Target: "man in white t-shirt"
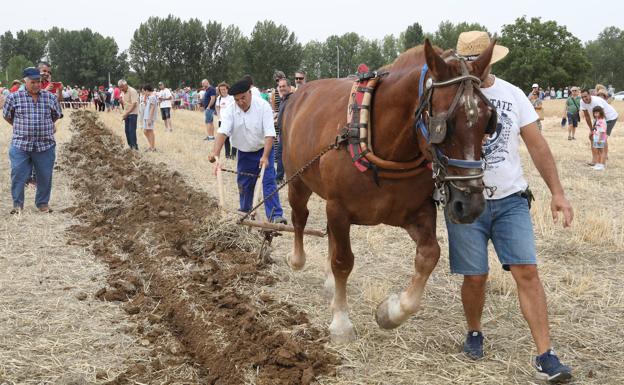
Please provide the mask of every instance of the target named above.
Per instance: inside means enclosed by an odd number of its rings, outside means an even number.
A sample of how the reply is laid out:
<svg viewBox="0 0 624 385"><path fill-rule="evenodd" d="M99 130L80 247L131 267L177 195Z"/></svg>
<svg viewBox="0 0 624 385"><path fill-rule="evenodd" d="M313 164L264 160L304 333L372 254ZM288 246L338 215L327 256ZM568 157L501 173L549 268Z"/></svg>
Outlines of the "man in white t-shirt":
<svg viewBox="0 0 624 385"><path fill-rule="evenodd" d="M164 122L165 126L165 131L173 132L171 120L171 109L172 105L173 95L170 89L165 87L163 82L159 82L159 86L158 99L160 103L161 118Z"/></svg>
<svg viewBox="0 0 624 385"><path fill-rule="evenodd" d="M598 96L592 96L587 88L581 91L581 96L580 109L583 114L589 130L589 136L590 144L592 151L592 161L589 165L593 166L597 163L598 155L597 149L593 148L591 145L593 142L593 133L592 114L593 108L599 106L604 110L605 116L607 123L607 136L610 136L613 129L618 119L618 114L616 110L602 98ZM608 154L608 140L604 147L605 159Z"/></svg>
<svg viewBox="0 0 624 385"><path fill-rule="evenodd" d="M483 357L483 338L481 323L489 268L487 247L490 239L494 245L498 258L504 269L510 271L516 283L521 309L533 336L538 352L534 362L538 377L550 381L561 381L572 377L570 368L561 364L551 348L546 299L537 268L536 251L529 207L530 192L522 171L519 147L522 138L536 167L552 193L551 208L555 221L559 211L563 212L563 227L570 226L573 218L573 210L564 193L552 154L536 123L538 116L530 102L519 88L490 74L491 64L504 58L510 50L497 44L494 49L490 65L485 71L480 89L496 108L498 116L497 129L484 144L483 151L486 162L483 181L485 185L496 188L492 196L485 194L486 204L483 212L472 224L454 224L447 218L446 222L449 239L450 268L453 273L464 275L461 296L469 331L464 344L464 352L474 360ZM486 32L473 31L460 34L456 52L468 61L476 59L489 45L491 40Z"/></svg>
<svg viewBox="0 0 624 385"><path fill-rule="evenodd" d="M273 194L277 189L275 177L273 142L276 135L273 120L273 113L268 103L259 97L252 95L251 84L246 78L234 84L229 90L229 94L234 97L234 104L225 109L209 160L212 163L220 153L226 138L230 138L232 145L238 149L237 178L239 189L240 211L248 212L252 209L253 195L257 178L248 174L259 174L261 166L265 168L263 180L263 194L267 199L264 204L267 218L273 223L286 223L278 194Z"/></svg>

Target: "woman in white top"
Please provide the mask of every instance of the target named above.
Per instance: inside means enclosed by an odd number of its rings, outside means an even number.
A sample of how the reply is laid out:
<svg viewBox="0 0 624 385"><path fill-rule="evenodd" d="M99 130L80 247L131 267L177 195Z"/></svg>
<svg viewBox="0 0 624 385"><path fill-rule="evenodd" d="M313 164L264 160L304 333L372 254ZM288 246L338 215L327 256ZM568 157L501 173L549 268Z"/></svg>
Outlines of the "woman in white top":
<svg viewBox="0 0 624 385"><path fill-rule="evenodd" d="M216 113L219 119L218 127L222 126L221 125L221 117L223 112L234 103L234 97L228 94L230 88L228 83L222 82L217 86L218 94L216 101L215 100ZM228 136L225 142L225 154L226 158L231 159L235 159L237 150L233 147L232 147Z"/></svg>
<svg viewBox="0 0 624 385"><path fill-rule="evenodd" d="M144 85L142 94L144 102L143 119L143 124L144 134L148 142L149 146L146 150L148 152L155 152L155 139L154 128L155 122L158 116L158 99L153 87L149 84ZM143 103L139 104L143 106Z"/></svg>

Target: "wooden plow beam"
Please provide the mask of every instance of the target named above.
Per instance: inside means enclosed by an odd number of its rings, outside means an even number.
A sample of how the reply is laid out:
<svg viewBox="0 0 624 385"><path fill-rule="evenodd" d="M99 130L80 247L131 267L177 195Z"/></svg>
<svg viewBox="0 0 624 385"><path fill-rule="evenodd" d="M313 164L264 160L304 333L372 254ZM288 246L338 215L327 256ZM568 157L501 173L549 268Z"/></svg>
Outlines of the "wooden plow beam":
<svg viewBox="0 0 624 385"><path fill-rule="evenodd" d="M247 219L240 222L243 225L263 229L268 232L289 232L294 233L295 230L293 226L279 223L273 223L265 221ZM221 209L225 211L230 211L225 208L225 195L221 168L217 166L216 174L218 187L219 204ZM262 182L265 170L264 166L261 170L259 178L259 183L256 183L254 194L253 203L254 208L262 199ZM303 234L308 235L322 237L326 237L326 232L317 230L304 229ZM217 157L216 161L219 165L219 160ZM238 212L236 213L240 214L242 213Z"/></svg>

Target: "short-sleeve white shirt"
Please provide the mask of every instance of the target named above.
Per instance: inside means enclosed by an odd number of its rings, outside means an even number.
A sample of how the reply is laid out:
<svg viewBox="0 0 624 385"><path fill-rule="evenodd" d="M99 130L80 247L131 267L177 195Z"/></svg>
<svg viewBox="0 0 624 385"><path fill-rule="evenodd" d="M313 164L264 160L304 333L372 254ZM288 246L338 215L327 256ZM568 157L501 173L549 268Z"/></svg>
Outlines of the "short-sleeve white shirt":
<svg viewBox="0 0 624 385"><path fill-rule="evenodd" d="M580 105L580 109L588 111L590 117L594 115L592 112L594 107L599 106L603 108L605 115L606 120L609 121L614 120L618 118L618 114L616 110L603 99L598 96L591 96L591 103L586 103L581 99Z"/></svg>
<svg viewBox="0 0 624 385"><path fill-rule="evenodd" d="M273 113L269 104L260 97L257 97L252 94L252 98L250 106L248 110L244 111L234 103L222 113L221 127L219 127L218 132L229 137L233 147L245 152L254 152L264 148L264 143L265 137L276 137L273 119Z"/></svg>
<svg viewBox="0 0 624 385"><path fill-rule="evenodd" d="M172 104L172 97L173 96L171 91L169 88L165 88L158 93L158 97L163 98L171 98L171 99L165 100L160 101L160 108L171 108Z"/></svg>
<svg viewBox="0 0 624 385"><path fill-rule="evenodd" d="M498 116L498 122L496 131L483 146L483 151L485 155L486 165L484 176L484 185L497 188L492 197L485 195L487 199L500 199L526 189L528 185L523 176L522 167L519 150L521 128L539 119L531 103L519 88L500 78L496 78L494 84L490 87L481 89L485 97L489 99L496 108Z"/></svg>

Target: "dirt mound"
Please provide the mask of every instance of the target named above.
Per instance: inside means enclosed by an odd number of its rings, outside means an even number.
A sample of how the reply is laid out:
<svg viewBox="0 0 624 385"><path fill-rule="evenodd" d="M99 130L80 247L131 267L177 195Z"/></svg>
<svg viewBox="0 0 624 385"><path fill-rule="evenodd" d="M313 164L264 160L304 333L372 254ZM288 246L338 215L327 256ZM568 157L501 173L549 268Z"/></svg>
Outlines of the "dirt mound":
<svg viewBox="0 0 624 385"><path fill-rule="evenodd" d="M186 184L179 173L142 161L137 153L124 148L118 139L89 112L81 111L72 115L73 127L77 132L64 150L60 165L72 176L73 186L82 196L81 204L69 210L85 224L71 228L78 242L88 241L93 253L109 265L108 286L94 294L104 301L123 301L124 311L137 318L141 344L153 346L154 359L148 363L133 366L111 383L152 382L164 367L191 359L203 372L201 383L229 385L250 382L261 384L308 384L318 375L333 375L336 358L323 349L328 337L309 325L305 315L287 304L275 301L261 289L276 280L269 272L266 260L243 250L233 242L231 233L225 243L207 233L220 221L215 201ZM175 337L173 345L167 335Z"/></svg>

